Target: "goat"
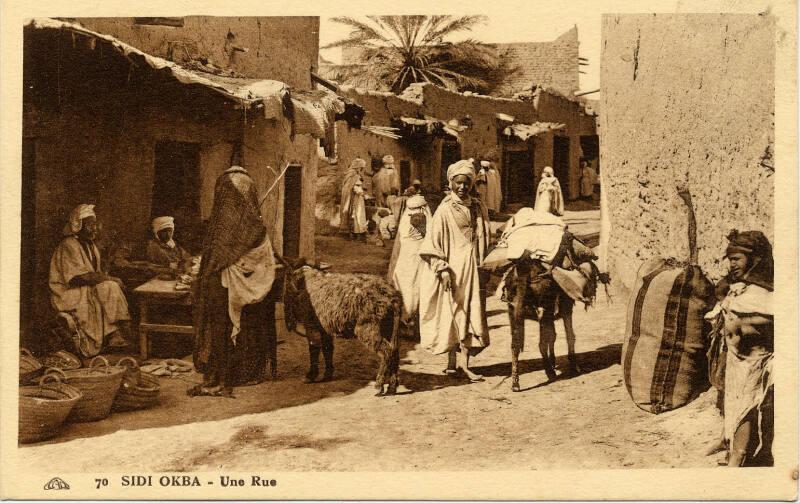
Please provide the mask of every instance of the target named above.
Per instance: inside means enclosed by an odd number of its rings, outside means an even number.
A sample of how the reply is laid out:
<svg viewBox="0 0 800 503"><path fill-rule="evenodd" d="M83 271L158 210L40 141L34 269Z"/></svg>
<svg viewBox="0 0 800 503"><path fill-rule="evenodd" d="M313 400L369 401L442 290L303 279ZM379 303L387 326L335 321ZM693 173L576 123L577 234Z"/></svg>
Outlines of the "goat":
<svg viewBox="0 0 800 503"><path fill-rule="evenodd" d="M306 377L308 383L316 382L319 372L319 353L323 354L325 366L322 382L333 378L333 337L356 338L378 355L379 363L376 379L377 396L384 396L384 385L387 385L386 395L396 394L398 385L399 361L399 336L402 302L399 292L384 278L366 274L328 273L307 264L301 259L294 265L282 258L278 258L287 268L283 287L285 317L288 330L295 331L298 321L305 329L309 345L310 367Z"/></svg>

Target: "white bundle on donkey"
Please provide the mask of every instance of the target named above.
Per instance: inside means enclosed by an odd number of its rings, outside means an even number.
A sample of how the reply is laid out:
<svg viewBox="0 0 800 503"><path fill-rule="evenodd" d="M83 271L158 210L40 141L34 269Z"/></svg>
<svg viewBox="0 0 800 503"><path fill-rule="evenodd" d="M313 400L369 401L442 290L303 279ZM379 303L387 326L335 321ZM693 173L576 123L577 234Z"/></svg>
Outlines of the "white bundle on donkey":
<svg viewBox="0 0 800 503"><path fill-rule="evenodd" d="M575 334L572 324L572 312L575 301L582 301L587 307L594 301L597 281L607 284L610 280L607 274L600 272L594 262L596 257L592 251L572 235L561 218L550 212L524 208L516 213L509 222L498 244L486 258L481 266L485 270L497 273L505 272L499 288L503 293L502 299L507 302L512 336L512 391L520 391L518 359L520 353L524 348L525 318L539 321L539 346L546 375L551 380L556 379L554 347L556 335L554 321L561 318L566 332L570 373L580 373L575 352Z"/></svg>
<svg viewBox="0 0 800 503"><path fill-rule="evenodd" d="M706 365L706 331L704 327L704 315L714 304L714 287L697 264L696 225L690 194L686 191L678 192L689 209L689 236L690 260L688 264L669 258L657 258L644 263L639 269L628 307L625 339L622 350L622 364L625 384L632 399L639 408L656 414L686 405L709 387Z"/></svg>

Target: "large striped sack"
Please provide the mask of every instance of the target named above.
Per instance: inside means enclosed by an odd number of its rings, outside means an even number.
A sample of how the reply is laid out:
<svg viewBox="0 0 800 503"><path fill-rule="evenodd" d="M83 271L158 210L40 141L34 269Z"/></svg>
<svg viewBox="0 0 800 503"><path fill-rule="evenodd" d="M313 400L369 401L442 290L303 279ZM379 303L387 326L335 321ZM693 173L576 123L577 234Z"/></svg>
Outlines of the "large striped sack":
<svg viewBox="0 0 800 503"><path fill-rule="evenodd" d="M635 404L643 410L656 414L686 405L709 387L706 363L706 333L704 316L714 305L714 287L697 265L678 265L669 260L657 259L646 263L640 268L628 308L625 340L622 349L622 363L625 385Z"/></svg>

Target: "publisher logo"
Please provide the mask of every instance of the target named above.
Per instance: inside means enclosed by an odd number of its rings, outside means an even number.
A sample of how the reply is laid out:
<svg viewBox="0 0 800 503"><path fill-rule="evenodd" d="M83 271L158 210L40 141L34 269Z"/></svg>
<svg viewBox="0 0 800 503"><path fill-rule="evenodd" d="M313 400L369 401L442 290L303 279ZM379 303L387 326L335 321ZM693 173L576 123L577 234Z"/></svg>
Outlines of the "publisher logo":
<svg viewBox="0 0 800 503"><path fill-rule="evenodd" d="M55 477L48 482L48 483L44 485L44 490L68 490L71 488L65 481L58 477Z"/></svg>

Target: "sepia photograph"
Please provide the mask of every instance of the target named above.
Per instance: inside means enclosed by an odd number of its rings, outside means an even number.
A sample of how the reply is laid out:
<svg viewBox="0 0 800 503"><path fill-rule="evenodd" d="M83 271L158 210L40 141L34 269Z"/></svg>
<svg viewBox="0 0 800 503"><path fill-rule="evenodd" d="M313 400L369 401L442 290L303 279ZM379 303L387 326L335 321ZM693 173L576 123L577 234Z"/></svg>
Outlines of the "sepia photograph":
<svg viewBox="0 0 800 503"><path fill-rule="evenodd" d="M679 499L793 499L797 497L797 284L796 5L761 2L557 3L500 1L467 6L345 2L296 6L205 3L183 14L174 6L72 8L4 2L2 259L3 447L2 497L14 499ZM646 482L656 472L665 489Z"/></svg>

